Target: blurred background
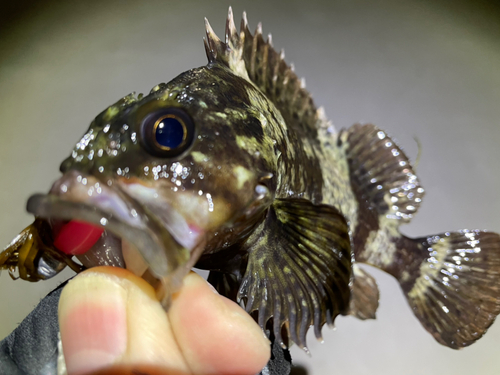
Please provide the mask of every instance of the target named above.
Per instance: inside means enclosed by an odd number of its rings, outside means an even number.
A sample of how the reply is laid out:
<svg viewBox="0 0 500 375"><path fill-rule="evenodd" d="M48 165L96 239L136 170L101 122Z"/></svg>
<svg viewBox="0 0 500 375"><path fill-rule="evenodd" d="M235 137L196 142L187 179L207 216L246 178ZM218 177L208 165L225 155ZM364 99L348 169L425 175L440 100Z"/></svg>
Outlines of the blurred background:
<svg viewBox="0 0 500 375"><path fill-rule="evenodd" d="M500 6L490 1L407 0L349 1L196 1L34 1L22 0L0 4L0 244L6 244L33 220L25 211L25 201L33 192L45 192L59 175L58 168L95 115L113 102L132 91L147 92L158 83L168 81L184 70L206 64L202 38L204 34L203 17L208 17L214 29L222 39L228 5L232 5L238 26L242 10L247 10L251 30L262 20L265 35L271 31L276 49L285 48L287 61L295 63L297 74L306 78L308 88L338 129L360 121L374 123L392 135L414 160L417 153L416 136L422 145L422 156L416 171L427 192L423 205L413 222L402 229L406 235L418 236L462 228L500 230L500 30ZM324 344L317 343L312 333L309 337L310 358L295 348L291 351L294 360L314 375L329 374L499 374L500 322L493 326L483 339L466 350L455 351L441 346L422 328L410 310L395 280L371 268L379 283L381 298L377 320L363 322L350 317L338 317L335 332L324 328ZM9 334L45 294L72 274L67 271L54 280L34 284L11 280L5 271L0 275L0 339Z"/></svg>

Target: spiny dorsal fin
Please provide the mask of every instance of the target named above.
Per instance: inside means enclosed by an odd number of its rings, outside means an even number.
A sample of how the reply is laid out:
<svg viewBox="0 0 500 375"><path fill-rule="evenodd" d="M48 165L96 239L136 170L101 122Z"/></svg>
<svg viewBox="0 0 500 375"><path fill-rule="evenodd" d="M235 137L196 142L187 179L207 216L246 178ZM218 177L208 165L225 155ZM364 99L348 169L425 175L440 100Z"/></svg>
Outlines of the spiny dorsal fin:
<svg viewBox="0 0 500 375"><path fill-rule="evenodd" d="M227 66L236 74L250 81L242 55L243 51L244 35L240 35L236 28L231 7L229 7L225 31L225 42L221 41L219 37L215 33L206 18L205 19L206 38L204 40L207 57L210 63L217 62Z"/></svg>
<svg viewBox="0 0 500 375"><path fill-rule="evenodd" d="M284 60L284 51L277 52L273 47L271 34L265 42L262 32L262 23L258 24L254 35L250 32L245 11L242 18L240 32L238 33L235 26L231 7L230 6L226 23L225 42L221 41L214 32L206 19L206 33L205 46L208 59L210 63L216 62L227 66L236 74L250 81L262 91L277 107L286 121L287 125L293 127L297 131L299 136L315 137L318 126L324 126L325 118L319 116L310 94L305 88L305 80L298 78L294 71L293 64L289 66Z"/></svg>

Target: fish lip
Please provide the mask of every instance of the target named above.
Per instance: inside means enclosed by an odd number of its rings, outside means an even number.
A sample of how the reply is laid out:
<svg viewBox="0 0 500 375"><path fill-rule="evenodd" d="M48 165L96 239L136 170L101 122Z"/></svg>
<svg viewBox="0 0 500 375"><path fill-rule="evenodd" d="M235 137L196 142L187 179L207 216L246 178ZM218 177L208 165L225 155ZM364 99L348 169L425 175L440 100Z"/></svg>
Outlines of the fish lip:
<svg viewBox="0 0 500 375"><path fill-rule="evenodd" d="M168 285L169 294L175 292L181 286L183 277L189 272L191 263L190 258L199 251L200 244L189 249L181 245L172 235L151 213L146 210L135 200L115 187L111 187L96 177L75 171L69 171L56 181L48 194L36 194L30 197L27 204L27 211L43 219L70 220L74 219L84 221L101 227L135 246L148 265L151 272L164 285ZM95 186L102 187L98 194L95 190ZM161 296L167 301L170 296ZM193 250L191 255L189 250Z"/></svg>

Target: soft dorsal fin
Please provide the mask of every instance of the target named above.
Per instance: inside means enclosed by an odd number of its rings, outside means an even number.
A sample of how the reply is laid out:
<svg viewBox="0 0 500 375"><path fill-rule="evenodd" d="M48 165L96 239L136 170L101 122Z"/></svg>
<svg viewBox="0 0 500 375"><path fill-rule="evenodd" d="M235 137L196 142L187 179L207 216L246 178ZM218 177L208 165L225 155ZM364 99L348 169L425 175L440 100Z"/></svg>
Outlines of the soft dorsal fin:
<svg viewBox="0 0 500 375"><path fill-rule="evenodd" d="M419 181L408 158L400 147L383 131L372 124L356 124L341 133L340 139L345 138L349 144L346 154L348 160L353 187L358 193L361 199L367 201L370 206L374 208L378 215L382 215L396 222L409 222L418 210L424 194L424 190Z"/></svg>
<svg viewBox="0 0 500 375"><path fill-rule="evenodd" d="M273 102L280 112L288 126L293 126L300 136L314 136L319 125L327 122L321 110L316 109L310 94L305 88L305 80L300 78L295 74L293 65L289 66L284 60L284 51L278 52L273 48L271 34L265 42L262 33L262 25L259 23L253 36L249 29L245 12L243 14L240 32L236 30L232 10L230 6L226 23L225 36L225 42L221 41L217 36L205 18L206 32L205 47L209 63L219 63L228 67L236 74L250 81L262 91Z"/></svg>

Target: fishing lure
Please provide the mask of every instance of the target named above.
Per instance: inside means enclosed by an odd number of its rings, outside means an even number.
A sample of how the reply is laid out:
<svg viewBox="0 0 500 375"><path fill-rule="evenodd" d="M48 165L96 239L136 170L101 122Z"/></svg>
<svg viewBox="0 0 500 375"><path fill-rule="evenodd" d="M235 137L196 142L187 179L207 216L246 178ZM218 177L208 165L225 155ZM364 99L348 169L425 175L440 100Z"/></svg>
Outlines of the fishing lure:
<svg viewBox="0 0 500 375"><path fill-rule="evenodd" d="M244 13L240 31L236 29L230 8L226 24L225 41L220 41L206 20L205 48L209 65L187 71L167 83L156 85L147 96L129 94L97 116L61 167L62 177L54 183L49 193L31 196L27 209L37 217L0 255L0 266L16 277L35 282L54 276L67 265L76 271L98 265L125 267L149 281L157 290L159 298L167 309L171 293L181 286L182 278L193 266L210 270L209 280L220 293L242 304L264 330L268 330L285 349L293 342L307 351L306 334L311 326L319 339L324 324L332 324L336 316L350 314L362 319L375 318L379 293L374 279L357 265L362 262L380 268L397 278L416 317L439 343L455 349L470 345L483 335L500 311L500 235L489 231L461 230L412 239L400 234L399 226L410 222L422 202L424 191L406 155L383 130L371 124L359 124L337 132L313 100L282 54L273 49L271 38L263 39L261 24L252 35Z"/></svg>

